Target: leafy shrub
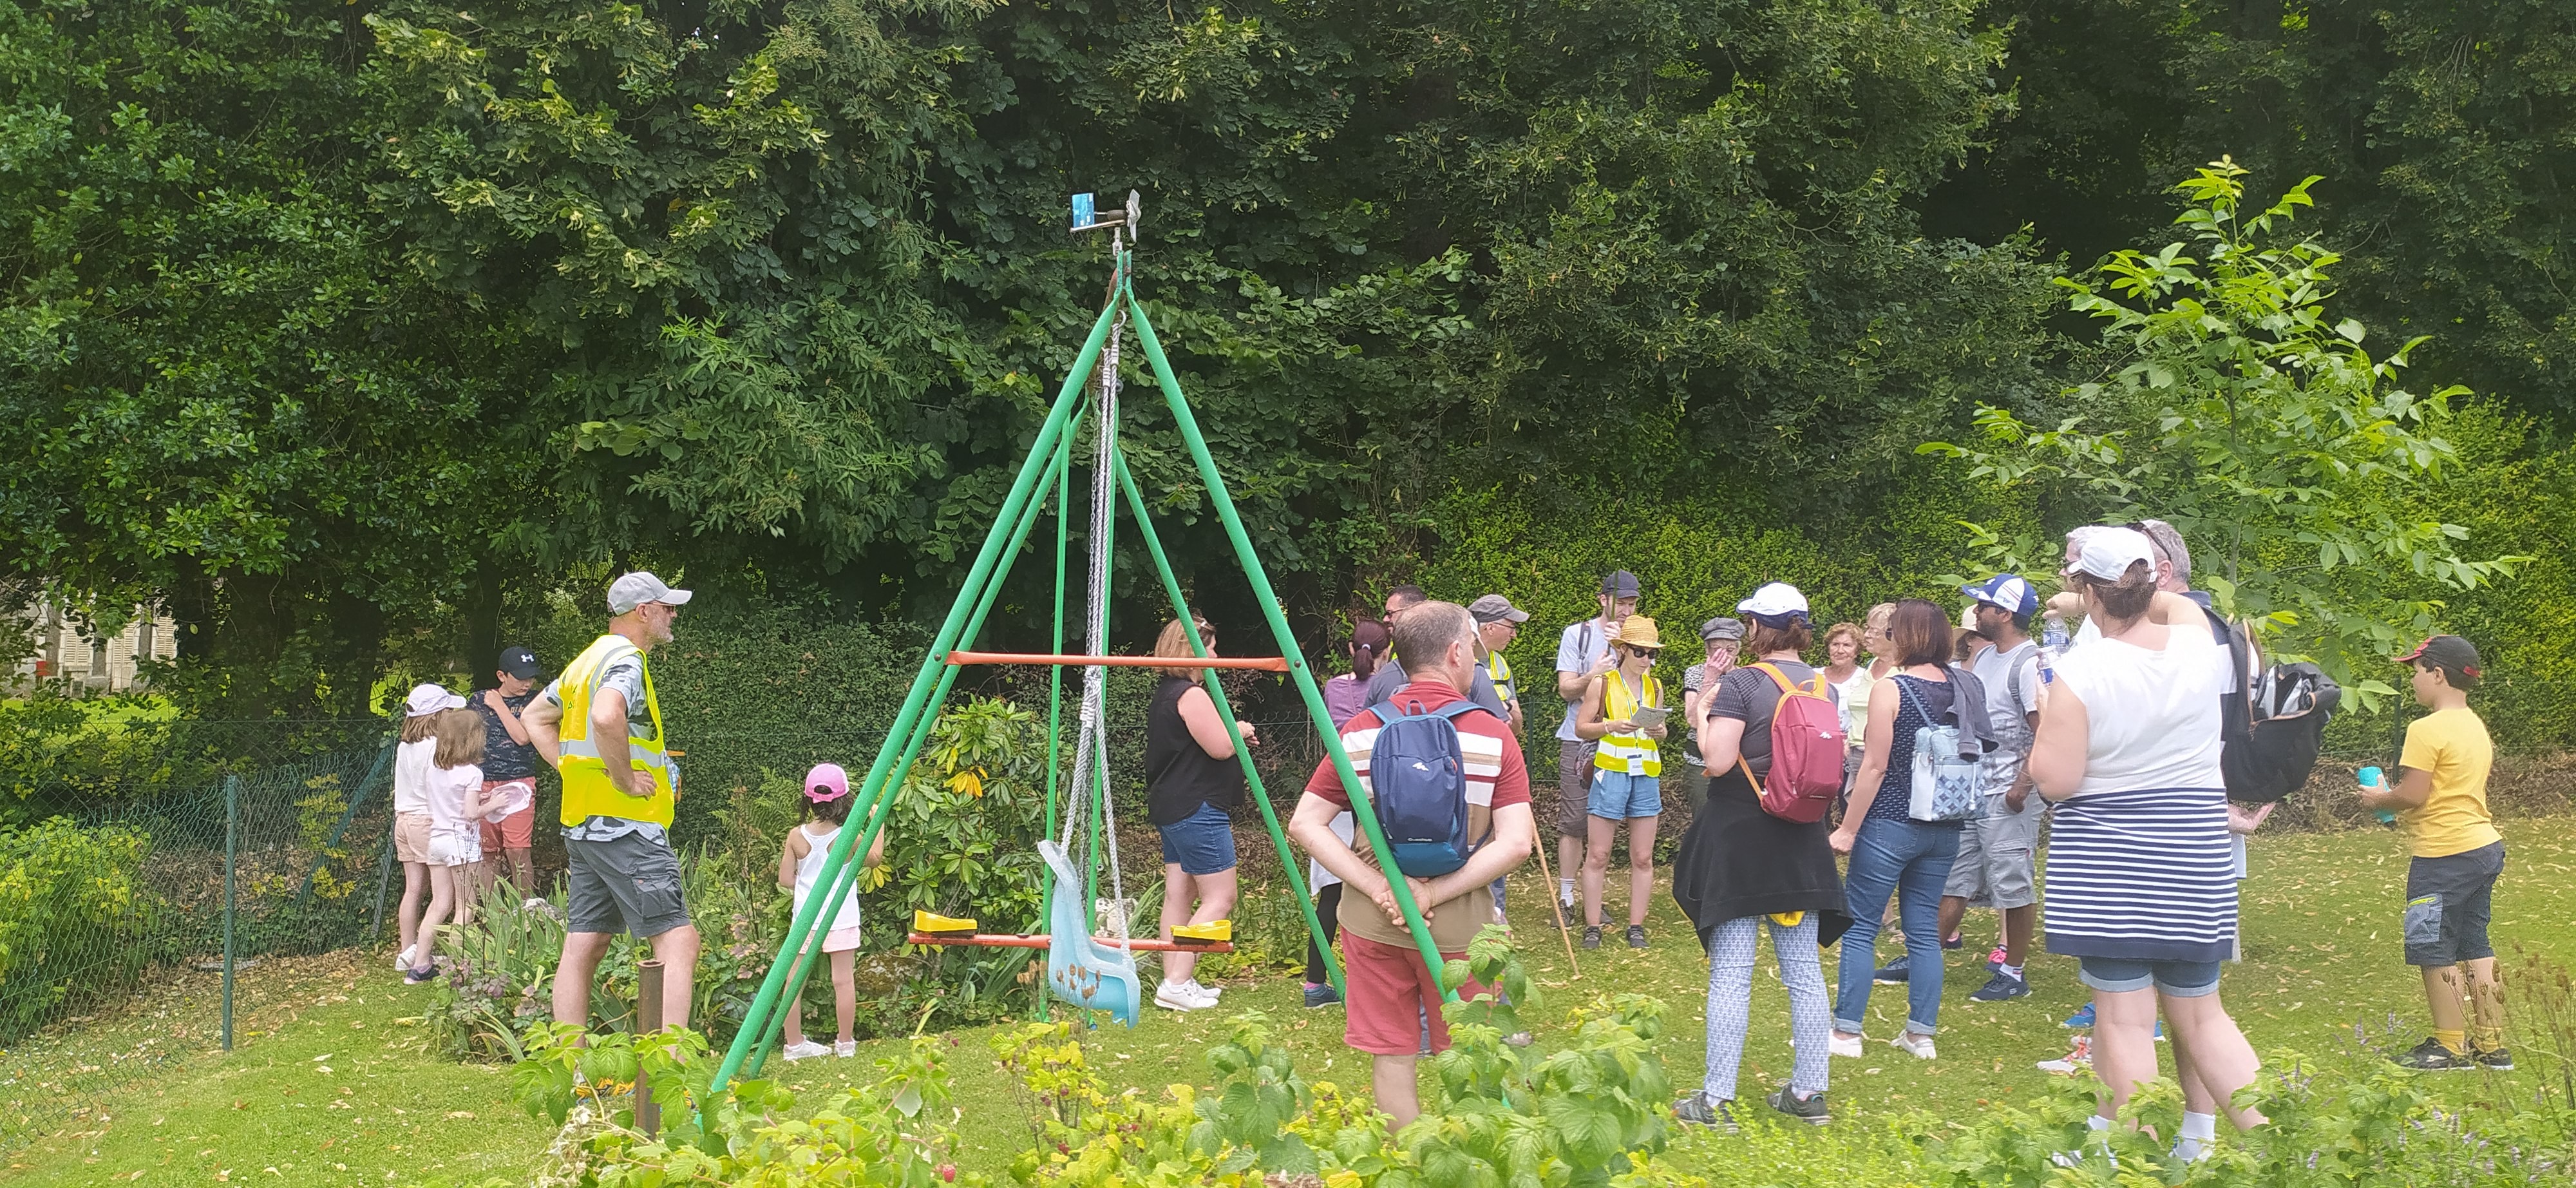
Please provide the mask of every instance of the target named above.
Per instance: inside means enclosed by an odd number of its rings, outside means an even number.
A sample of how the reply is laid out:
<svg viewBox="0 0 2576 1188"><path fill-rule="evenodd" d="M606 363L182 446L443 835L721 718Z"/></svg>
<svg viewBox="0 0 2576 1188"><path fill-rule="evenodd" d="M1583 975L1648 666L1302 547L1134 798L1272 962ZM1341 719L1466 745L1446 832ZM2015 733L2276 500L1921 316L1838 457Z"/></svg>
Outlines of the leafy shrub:
<svg viewBox="0 0 2576 1188"><path fill-rule="evenodd" d="M120 824L86 829L58 816L23 828L0 828L0 1043L13 1041L45 1023L61 1005L80 996L130 984L153 954L141 941L152 932L152 902L138 882L151 839L141 831Z"/></svg>
<svg viewBox="0 0 2576 1188"><path fill-rule="evenodd" d="M837 1094L809 1117L792 1117L795 1095L767 1081L741 1082L718 1094L709 1091L714 1063L701 1036L676 1029L645 1036L590 1036L574 1028L549 1026L537 1038L532 1057L514 1070L514 1089L528 1110L562 1123L578 1109L584 1112L575 1141L558 1145L559 1165L541 1170L539 1182L598 1188L650 1188L679 1182L760 1186L863 1184L927 1188L930 1184L982 1184L981 1177L957 1169L952 1084L944 1062L953 1041L917 1038L907 1051L875 1062L882 1076L874 1085ZM660 1133L649 1137L635 1127L633 1087L648 1083L662 1108Z"/></svg>

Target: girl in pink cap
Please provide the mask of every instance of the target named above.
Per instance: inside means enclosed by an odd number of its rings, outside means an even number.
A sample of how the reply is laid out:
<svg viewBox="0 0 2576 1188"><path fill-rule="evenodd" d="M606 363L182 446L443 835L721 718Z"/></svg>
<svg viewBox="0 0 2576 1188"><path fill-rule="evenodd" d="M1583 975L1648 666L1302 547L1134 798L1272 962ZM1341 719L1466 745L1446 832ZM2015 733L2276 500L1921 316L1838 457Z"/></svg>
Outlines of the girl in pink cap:
<svg viewBox="0 0 2576 1188"><path fill-rule="evenodd" d="M805 820L788 834L779 866L779 887L793 891L794 909L800 912L814 893L827 854L847 820L852 800L845 771L838 764L822 763L811 769L803 781ZM832 918L829 931L821 936L821 949L830 961L838 1033L832 1048L806 1040L801 1025L802 987L788 987L781 1054L790 1061L833 1054L854 1056L855 983L854 960L861 938L859 897L855 882ZM882 862L885 837L881 829L864 859L864 868L874 868ZM808 936L805 951L812 951L816 938Z"/></svg>

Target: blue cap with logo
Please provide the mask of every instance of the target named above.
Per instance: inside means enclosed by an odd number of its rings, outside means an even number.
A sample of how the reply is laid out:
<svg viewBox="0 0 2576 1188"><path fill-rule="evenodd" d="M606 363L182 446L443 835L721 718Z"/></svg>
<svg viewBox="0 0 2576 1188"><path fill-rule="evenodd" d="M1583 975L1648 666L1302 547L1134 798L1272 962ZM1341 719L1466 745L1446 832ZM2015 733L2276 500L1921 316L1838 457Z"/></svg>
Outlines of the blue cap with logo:
<svg viewBox="0 0 2576 1188"><path fill-rule="evenodd" d="M2009 574L1999 574L1983 582L1960 587L1962 593L1977 602L1996 606L2016 615L2034 614L2038 606L2038 599L2031 585L2020 576Z"/></svg>

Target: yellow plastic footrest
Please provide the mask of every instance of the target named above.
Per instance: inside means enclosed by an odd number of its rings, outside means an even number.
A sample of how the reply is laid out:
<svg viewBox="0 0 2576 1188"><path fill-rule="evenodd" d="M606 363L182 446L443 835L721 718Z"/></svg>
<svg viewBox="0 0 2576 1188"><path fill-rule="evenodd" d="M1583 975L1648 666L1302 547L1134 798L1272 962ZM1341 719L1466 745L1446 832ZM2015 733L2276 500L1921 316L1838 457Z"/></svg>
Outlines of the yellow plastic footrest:
<svg viewBox="0 0 2576 1188"><path fill-rule="evenodd" d="M976 934L979 926L978 921L972 918L953 918L917 909L914 915L913 931L931 936L970 936Z"/></svg>
<svg viewBox="0 0 2576 1188"><path fill-rule="evenodd" d="M1174 942L1180 944L1208 944L1231 943L1231 919L1221 919L1202 924L1192 925L1176 925L1173 929Z"/></svg>

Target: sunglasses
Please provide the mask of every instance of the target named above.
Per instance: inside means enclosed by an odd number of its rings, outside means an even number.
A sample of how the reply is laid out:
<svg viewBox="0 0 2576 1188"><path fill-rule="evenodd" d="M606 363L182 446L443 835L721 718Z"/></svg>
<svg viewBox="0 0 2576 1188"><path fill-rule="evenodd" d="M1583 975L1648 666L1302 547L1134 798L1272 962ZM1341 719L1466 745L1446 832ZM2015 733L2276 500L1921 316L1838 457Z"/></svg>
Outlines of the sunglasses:
<svg viewBox="0 0 2576 1188"><path fill-rule="evenodd" d="M1661 648L1641 648L1630 646L1627 650L1636 655L1650 660L1659 656Z"/></svg>

